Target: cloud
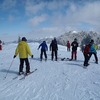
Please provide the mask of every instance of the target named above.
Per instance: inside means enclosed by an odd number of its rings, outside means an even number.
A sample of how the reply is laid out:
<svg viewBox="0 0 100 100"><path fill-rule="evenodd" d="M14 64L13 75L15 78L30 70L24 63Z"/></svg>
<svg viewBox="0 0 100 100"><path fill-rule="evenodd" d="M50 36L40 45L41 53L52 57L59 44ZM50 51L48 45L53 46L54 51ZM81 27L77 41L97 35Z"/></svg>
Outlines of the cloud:
<svg viewBox="0 0 100 100"><path fill-rule="evenodd" d="M73 23L75 25L76 23L76 25L81 23L85 23L86 25L86 22L89 26L89 23L91 27L92 25L92 28L96 28L93 26L99 26L100 25L99 21L100 23L100 15L99 11L100 7L100 2L90 2L92 3L87 3L83 6L80 6L78 9L77 4L74 11L71 9L70 8L68 13L69 13L66 17L66 21L67 19L68 23Z"/></svg>
<svg viewBox="0 0 100 100"><path fill-rule="evenodd" d="M42 11L44 9L45 5L44 1L42 4L42 2L38 3L33 2L35 1L27 0L25 4L26 15L37 14L37 13Z"/></svg>
<svg viewBox="0 0 100 100"><path fill-rule="evenodd" d="M1 4L0 5L0 11L3 10L10 11L6 13L6 17L3 11L4 16L5 17L1 16L0 20L2 20L2 18L7 19L5 20L9 19L9 21L20 22L25 23L23 22L28 22L28 25L22 27L24 27L28 26L28 29L34 29L34 31L42 33L59 33L59 34L67 31L74 30L78 31L83 30L91 30L100 31L100 27L99 29L100 23L100 15L99 11L100 7L100 2L99 0L2 0ZM15 19L16 17L17 21ZM18 2L20 1L20 3ZM9 18L6 18L7 17ZM32 28L29 28L30 27Z"/></svg>
<svg viewBox="0 0 100 100"><path fill-rule="evenodd" d="M47 16L46 15L42 15L40 16L36 16L28 20L28 21L31 25L32 26L36 26L45 21Z"/></svg>
<svg viewBox="0 0 100 100"><path fill-rule="evenodd" d="M15 7L16 3L16 0L2 0L4 1L0 4L0 8L3 10L8 10L14 7Z"/></svg>
<svg viewBox="0 0 100 100"><path fill-rule="evenodd" d="M45 13L45 11L48 11L46 13L49 13L50 11L54 11L53 12L58 10L62 8L67 5L68 5L67 2L67 0L37 0L38 2L30 0L27 0L25 4L25 6L26 14L29 15L36 14ZM55 7L55 5L56 5L56 6Z"/></svg>
<svg viewBox="0 0 100 100"><path fill-rule="evenodd" d="M99 11L100 7L100 1L98 0L80 0L82 1L78 0L75 3L74 0L35 0L26 0L25 10L27 15L29 16L28 22L34 27L35 26L39 27L41 31L45 32L46 33L48 31L52 33L60 33L65 31L74 30L91 30L100 31L100 27L99 29L100 23L100 15ZM44 22L45 22L47 21L48 26L46 27L45 28ZM43 24L44 27L40 28L40 24Z"/></svg>
<svg viewBox="0 0 100 100"><path fill-rule="evenodd" d="M41 35L46 37L51 36L56 36L60 35L65 32L65 29L64 28L52 27L45 27L43 28L35 29L30 33L39 34L39 37Z"/></svg>
<svg viewBox="0 0 100 100"><path fill-rule="evenodd" d="M85 2L84 5L80 5L73 3L74 2L69 3L69 7L67 8L65 8L66 13L62 13L58 8L58 11L53 13L53 15L52 15L50 20L51 20L53 26L56 25L54 26L63 27L72 27L74 29L78 30L82 30L82 29L83 28L83 30L87 29L87 30L92 29L96 30L96 29L98 30L99 25L100 27L100 15L99 11L100 7L100 3L99 1L95 2L97 1L93 2ZM82 27L80 26L84 25L85 28ZM86 24L87 28L85 26Z"/></svg>

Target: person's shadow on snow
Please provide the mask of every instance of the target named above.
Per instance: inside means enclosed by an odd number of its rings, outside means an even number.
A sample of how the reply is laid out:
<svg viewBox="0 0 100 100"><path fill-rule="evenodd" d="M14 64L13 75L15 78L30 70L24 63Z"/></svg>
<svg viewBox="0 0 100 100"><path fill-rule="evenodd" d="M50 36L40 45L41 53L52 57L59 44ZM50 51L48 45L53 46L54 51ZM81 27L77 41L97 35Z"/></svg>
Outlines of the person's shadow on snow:
<svg viewBox="0 0 100 100"><path fill-rule="evenodd" d="M9 70L9 72L7 69L4 69L0 70L0 72L8 73L7 72L11 74L18 74L18 72L13 70Z"/></svg>
<svg viewBox="0 0 100 100"><path fill-rule="evenodd" d="M30 61L33 60L40 61L40 58L30 58L29 57Z"/></svg>
<svg viewBox="0 0 100 100"><path fill-rule="evenodd" d="M83 67L83 65L82 64L70 63L66 63L69 65L76 66Z"/></svg>

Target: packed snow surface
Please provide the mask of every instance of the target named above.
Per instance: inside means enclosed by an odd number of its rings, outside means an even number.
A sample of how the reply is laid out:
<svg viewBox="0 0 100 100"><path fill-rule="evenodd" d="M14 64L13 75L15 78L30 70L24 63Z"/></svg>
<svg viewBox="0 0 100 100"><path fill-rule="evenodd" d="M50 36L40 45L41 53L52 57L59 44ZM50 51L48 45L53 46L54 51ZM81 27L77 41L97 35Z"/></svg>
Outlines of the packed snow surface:
<svg viewBox="0 0 100 100"><path fill-rule="evenodd" d="M30 56L29 58L30 66L31 67L31 71L35 70L37 67L37 71L36 71L28 76L24 79L20 79L24 76L23 75L19 76L16 74L18 74L19 64L19 59L18 55L14 60L13 57L17 44L11 44L3 45L3 49L4 50L0 51L0 100L100 100L100 64L99 66L100 60L98 64L95 64L95 60L93 55L89 62L90 64L85 70L83 67L84 58L82 52L79 50L78 49L77 56L77 61L61 61L60 59L64 57L66 58L70 58L71 54L71 52L67 52L66 49L67 51L66 47L62 46L59 46L58 51L58 61L51 61L51 53L48 49L47 53L48 57L47 61L43 60L44 61L40 61L39 56L40 58L40 50L37 50L37 49L39 45L38 43L29 43L30 48L34 56L34 57L32 60ZM97 51L98 59L100 58L100 51ZM25 65L24 67L24 72L25 70ZM6 74L8 76L5 78ZM7 73L8 70L8 75ZM10 70L9 68L10 66Z"/></svg>

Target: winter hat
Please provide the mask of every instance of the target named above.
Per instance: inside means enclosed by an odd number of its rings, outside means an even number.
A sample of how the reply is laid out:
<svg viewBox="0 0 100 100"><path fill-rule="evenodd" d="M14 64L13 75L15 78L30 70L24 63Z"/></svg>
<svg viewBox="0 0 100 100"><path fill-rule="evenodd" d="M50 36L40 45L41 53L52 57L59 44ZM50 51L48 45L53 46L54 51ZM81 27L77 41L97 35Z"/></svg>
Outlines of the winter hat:
<svg viewBox="0 0 100 100"><path fill-rule="evenodd" d="M43 41L43 43L46 43L46 41Z"/></svg>
<svg viewBox="0 0 100 100"><path fill-rule="evenodd" d="M22 37L22 41L26 41L28 40L24 37Z"/></svg>
<svg viewBox="0 0 100 100"><path fill-rule="evenodd" d="M76 37L74 40L75 41L77 41Z"/></svg>
<svg viewBox="0 0 100 100"><path fill-rule="evenodd" d="M94 43L94 40L92 38L90 42L93 43Z"/></svg>

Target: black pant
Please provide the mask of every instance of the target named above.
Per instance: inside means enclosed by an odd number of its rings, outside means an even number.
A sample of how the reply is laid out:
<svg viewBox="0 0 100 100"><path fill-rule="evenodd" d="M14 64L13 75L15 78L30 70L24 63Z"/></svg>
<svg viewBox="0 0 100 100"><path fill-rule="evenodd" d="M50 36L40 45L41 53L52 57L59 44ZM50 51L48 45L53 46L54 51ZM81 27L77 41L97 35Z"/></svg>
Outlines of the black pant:
<svg viewBox="0 0 100 100"><path fill-rule="evenodd" d="M57 60L57 50L52 51L54 50L52 50L51 56L53 61L54 56L55 54L55 60Z"/></svg>
<svg viewBox="0 0 100 100"><path fill-rule="evenodd" d="M84 66L87 66L88 64L89 58L89 54L84 54Z"/></svg>
<svg viewBox="0 0 100 100"><path fill-rule="evenodd" d="M47 58L46 50L41 50L40 58L42 61L43 57L43 53L44 55L46 60Z"/></svg>
<svg viewBox="0 0 100 100"><path fill-rule="evenodd" d="M26 65L26 71L27 73L30 72L30 67L29 63L28 58L20 58L20 61L19 72L23 72L24 65L24 61Z"/></svg>
<svg viewBox="0 0 100 100"><path fill-rule="evenodd" d="M92 54L93 54L95 58L95 62L98 63L98 58L96 53L92 52L90 52L89 56L90 54L89 60L91 58Z"/></svg>

